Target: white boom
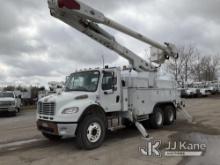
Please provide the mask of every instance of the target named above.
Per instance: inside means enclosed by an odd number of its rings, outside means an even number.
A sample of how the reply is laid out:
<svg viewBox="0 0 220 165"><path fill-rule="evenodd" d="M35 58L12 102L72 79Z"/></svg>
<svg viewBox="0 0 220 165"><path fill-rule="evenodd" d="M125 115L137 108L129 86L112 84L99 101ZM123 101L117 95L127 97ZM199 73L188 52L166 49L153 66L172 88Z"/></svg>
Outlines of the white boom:
<svg viewBox="0 0 220 165"><path fill-rule="evenodd" d="M174 45L172 44L166 43L163 45L148 38L106 17L100 12L81 2L77 0L48 0L48 4L50 9L51 15L59 19L68 24L79 31L85 34L91 38L97 41L106 47L116 52L120 55L128 60L132 66L132 68L138 72L144 72L148 71L153 72L157 71L157 67L150 62L148 62L137 55L130 50L118 43L113 36L99 26L98 24L102 24L115 29L119 31L135 38L158 49L160 49L162 53L157 55L158 59L155 61L159 64L164 63L166 59L173 58L178 58L178 54Z"/></svg>

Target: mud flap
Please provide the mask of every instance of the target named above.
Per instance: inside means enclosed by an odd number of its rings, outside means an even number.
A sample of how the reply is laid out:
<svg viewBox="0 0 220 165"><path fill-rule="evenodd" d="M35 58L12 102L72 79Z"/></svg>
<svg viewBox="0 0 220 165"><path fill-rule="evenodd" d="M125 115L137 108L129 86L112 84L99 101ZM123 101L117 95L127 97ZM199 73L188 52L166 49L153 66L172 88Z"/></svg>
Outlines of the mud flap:
<svg viewBox="0 0 220 165"><path fill-rule="evenodd" d="M193 121L193 117L185 110L182 108L178 108L178 111L182 113L185 118L188 122L192 122Z"/></svg>

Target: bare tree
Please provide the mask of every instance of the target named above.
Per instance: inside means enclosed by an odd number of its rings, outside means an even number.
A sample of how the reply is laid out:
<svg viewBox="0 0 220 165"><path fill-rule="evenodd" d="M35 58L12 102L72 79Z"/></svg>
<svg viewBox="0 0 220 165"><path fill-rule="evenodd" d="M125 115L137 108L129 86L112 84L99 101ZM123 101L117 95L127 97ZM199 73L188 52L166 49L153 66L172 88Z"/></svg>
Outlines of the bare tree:
<svg viewBox="0 0 220 165"><path fill-rule="evenodd" d="M202 72L203 64L201 62L201 58L202 60L201 54L199 52L195 55L195 59L193 65L191 69L191 73L192 73L193 80L201 82L199 81L202 81L202 74L201 76Z"/></svg>
<svg viewBox="0 0 220 165"><path fill-rule="evenodd" d="M219 62L219 58L216 56L204 56L201 61L201 65L203 66L202 69L202 80L207 81L212 81L217 79L217 67Z"/></svg>
<svg viewBox="0 0 220 165"><path fill-rule="evenodd" d="M195 55L197 52L197 48L191 44L190 45L184 46L182 46L178 49L179 53L179 58L176 60L171 61L168 65L168 69L173 76L174 76L176 81L185 82L187 82L190 77L191 79L192 72L191 72Z"/></svg>
<svg viewBox="0 0 220 165"><path fill-rule="evenodd" d="M172 61L168 63L168 69L170 73L174 76L176 81L178 82L182 82L184 86L184 82L188 82L189 78L190 80L199 81L210 81L217 80L218 78L218 68L220 64L220 59L219 55L202 55L199 51L194 45L190 44L190 45L181 46L179 49L179 59L175 60Z"/></svg>
<svg viewBox="0 0 220 165"><path fill-rule="evenodd" d="M199 54L197 54L195 59L196 59L193 64L192 71L193 80L198 81L211 81L216 80L218 79L217 75L218 71L218 67L220 60L220 59L217 55L215 56L211 55L207 56L202 56Z"/></svg>
<svg viewBox="0 0 220 165"><path fill-rule="evenodd" d="M191 71L194 64L195 55L197 51L197 48L194 46L192 45L187 46L189 47L185 47L185 48L182 55L183 55L184 59L185 59L184 62L184 74L185 82L187 82L190 77L191 79Z"/></svg>
<svg viewBox="0 0 220 165"><path fill-rule="evenodd" d="M212 62L212 66L213 80L218 80L218 75L220 62L220 58L219 55L215 55L214 57L213 55Z"/></svg>

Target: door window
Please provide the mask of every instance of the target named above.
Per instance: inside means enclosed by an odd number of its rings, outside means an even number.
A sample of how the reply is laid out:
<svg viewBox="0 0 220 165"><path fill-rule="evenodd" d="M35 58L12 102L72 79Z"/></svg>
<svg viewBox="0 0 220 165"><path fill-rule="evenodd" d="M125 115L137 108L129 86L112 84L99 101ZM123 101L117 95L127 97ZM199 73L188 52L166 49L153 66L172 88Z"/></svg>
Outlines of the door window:
<svg viewBox="0 0 220 165"><path fill-rule="evenodd" d="M102 84L102 88L104 91L113 89L113 85L115 85L116 84L114 79L114 75L113 72L105 72L103 77Z"/></svg>

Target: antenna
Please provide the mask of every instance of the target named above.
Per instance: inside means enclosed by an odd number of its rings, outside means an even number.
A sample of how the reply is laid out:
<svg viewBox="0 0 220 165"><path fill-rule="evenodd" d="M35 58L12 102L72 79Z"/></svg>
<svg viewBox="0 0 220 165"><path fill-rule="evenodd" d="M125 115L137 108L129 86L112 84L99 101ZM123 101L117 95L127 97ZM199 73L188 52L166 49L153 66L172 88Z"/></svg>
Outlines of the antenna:
<svg viewBox="0 0 220 165"><path fill-rule="evenodd" d="M105 62L104 55L101 55L102 59L103 68L105 68Z"/></svg>

